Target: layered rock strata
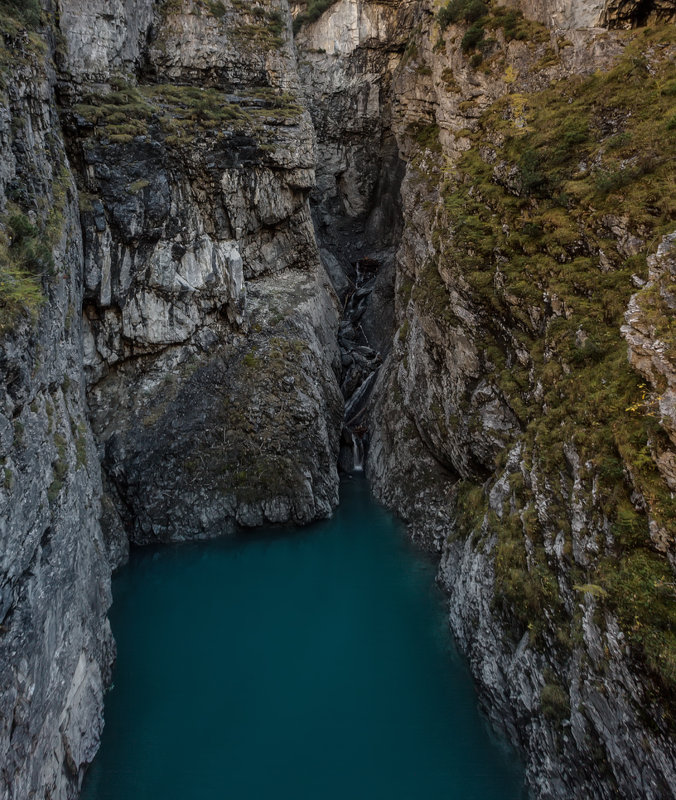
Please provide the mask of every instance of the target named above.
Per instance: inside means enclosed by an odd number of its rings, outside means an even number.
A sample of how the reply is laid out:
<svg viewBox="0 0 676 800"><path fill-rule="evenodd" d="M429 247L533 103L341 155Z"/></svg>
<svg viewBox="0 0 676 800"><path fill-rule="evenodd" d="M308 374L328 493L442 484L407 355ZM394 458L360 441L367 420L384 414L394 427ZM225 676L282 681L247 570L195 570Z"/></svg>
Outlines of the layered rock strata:
<svg viewBox="0 0 676 800"><path fill-rule="evenodd" d="M76 188L67 159L53 96L54 76L42 40L8 25L0 51L2 66L0 129L0 210L6 227L0 244L2 263L2 347L0 351L0 584L0 797L15 800L31 797L73 797L84 767L95 755L102 726L103 686L109 678L114 646L106 615L110 602L110 570L99 525L101 484L100 468L88 421L84 387L82 330L79 323L83 296L81 232ZM44 296L32 290L42 282ZM33 309L27 316L21 309L25 303Z"/></svg>

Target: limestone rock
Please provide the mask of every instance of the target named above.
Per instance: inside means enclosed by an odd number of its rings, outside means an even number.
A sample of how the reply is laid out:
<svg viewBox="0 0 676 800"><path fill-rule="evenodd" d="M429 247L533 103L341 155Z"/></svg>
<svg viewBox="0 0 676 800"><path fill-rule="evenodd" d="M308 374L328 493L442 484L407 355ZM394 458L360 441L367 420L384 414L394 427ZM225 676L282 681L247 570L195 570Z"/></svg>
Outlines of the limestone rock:
<svg viewBox="0 0 676 800"><path fill-rule="evenodd" d="M81 232L74 180L68 165L53 95L53 75L44 53L20 40L9 43L16 67L3 85L0 119L0 225L5 233L10 212L40 228L55 268L37 284L45 299L34 317L21 313L9 318L6 306L0 310L3 326L0 338L0 656L0 796L4 798L51 797L63 800L76 796L85 769L95 754L101 729L104 685L109 679L115 649L106 616L110 603L110 572L99 524L101 476L85 402L80 313L83 292Z"/></svg>

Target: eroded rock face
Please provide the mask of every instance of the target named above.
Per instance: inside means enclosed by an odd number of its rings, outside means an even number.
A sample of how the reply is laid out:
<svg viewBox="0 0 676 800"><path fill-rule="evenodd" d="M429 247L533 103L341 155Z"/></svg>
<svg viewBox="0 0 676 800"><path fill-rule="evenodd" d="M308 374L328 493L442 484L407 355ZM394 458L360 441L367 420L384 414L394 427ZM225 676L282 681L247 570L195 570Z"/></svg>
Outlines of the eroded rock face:
<svg viewBox="0 0 676 800"><path fill-rule="evenodd" d="M342 356L340 384L346 405L340 462L341 469L351 470L368 438L364 412L381 363L391 346L393 333L394 255L403 228L398 190L405 171L392 129L393 114L391 80L419 9L412 5L403 16L397 4L364 4L350 0L342 0L329 8L318 22L302 28L297 37L299 72L316 134L317 160L317 184L311 195L311 207L322 258L343 306L343 320L338 333Z"/></svg>
<svg viewBox="0 0 676 800"><path fill-rule="evenodd" d="M335 326L325 324L335 313L332 291L326 278L300 271L288 271L252 283L248 296L252 333L222 341L213 330L200 330L200 337L129 366L125 361L90 389L93 429L103 445L102 459L109 486L125 527L137 543L220 536L238 526L251 527L268 522L307 523L330 514L338 501L336 465L338 425L342 415L342 402L328 355L335 351Z"/></svg>
<svg viewBox="0 0 676 800"><path fill-rule="evenodd" d="M502 0L500 5L521 10L527 18L537 21L556 31L591 28L600 25L604 9L604 0Z"/></svg>
<svg viewBox="0 0 676 800"><path fill-rule="evenodd" d="M140 67L142 51L148 31L153 21L155 11L154 0L95 0L57 0L60 32L64 39L67 55L67 65L72 80L80 81L84 80L106 82L114 71L128 72Z"/></svg>
<svg viewBox="0 0 676 800"><path fill-rule="evenodd" d="M603 24L611 28L633 28L656 23L673 23L676 19L676 8L671 0L606 0L602 20Z"/></svg>
<svg viewBox="0 0 676 800"><path fill-rule="evenodd" d="M655 254L649 257L648 280L638 293L632 296L625 316L626 324L621 328L629 345L629 361L649 383L644 392L640 404L634 409L634 413L647 413L659 422L660 429L666 433L666 438L653 437L650 443L652 455L662 477L672 492L676 489L676 356L670 322L676 311L676 232L662 238ZM652 537L658 549L668 554L672 562L676 567L676 538L672 532L652 518L650 528Z"/></svg>
<svg viewBox="0 0 676 800"><path fill-rule="evenodd" d="M10 315L3 306L0 348L0 673L0 797L15 799L31 797L71 798L77 793L84 769L94 756L102 726L103 692L115 651L106 615L110 602L110 569L99 524L101 480L96 450L87 418L82 361L82 335L79 319L82 300L82 245L75 185L68 165L53 97L53 81L44 51L20 35L6 38L2 58L11 53L14 70L4 77L0 118L0 207L3 223L17 218L45 242L42 265L53 274L43 279L44 301L34 319ZM3 251L3 257L15 258L13 249Z"/></svg>
<svg viewBox="0 0 676 800"><path fill-rule="evenodd" d="M536 350L550 327L574 318L579 301L549 288L525 302L508 284L514 270L507 258L532 257L536 249L511 252L494 231L509 237L524 224L510 222L494 198L499 190L516 199L529 192L523 166L504 158L505 145L530 129L538 94L558 80L610 70L622 56L626 40L600 29L610 12L604 3L556 2L504 4L524 12L526 19L490 12L485 45L465 53L460 45L470 25L451 25L444 32L412 6L340 2L298 35L302 76L313 98L319 144L326 154L325 193L316 207L317 228L333 226L369 195L368 168L351 170L350 159L369 150L368 132L353 122L359 98L366 117L378 98L408 169L401 185L403 231L396 243L394 295L398 330L372 393L367 471L377 494L408 521L413 536L442 554L440 577L450 597L450 625L469 658L489 715L525 752L528 783L541 798L639 796L672 797L676 764L670 719L650 668L638 666L640 648L624 607L603 588L618 593L613 571L631 581L623 530L635 525L647 539L637 556L656 569L660 581L673 581L667 560L654 549L668 552L668 530L644 523L652 501L641 494L630 448L621 440L622 456L596 462L572 435L558 442L556 460L548 459L545 443L557 435L548 428L551 373L539 371L557 357L552 345ZM612 274L645 251L647 232L619 207L599 217L590 233L573 223L553 259L564 265L585 254L602 275ZM648 398L657 407L665 387L665 350L642 315L656 292L668 300L670 276L657 280L654 263L645 302L631 301L627 333L638 368L661 388ZM572 333L573 357L587 358L596 352L592 327L588 321ZM624 494L621 520L610 517L604 486L611 472ZM595 135L604 139L624 133L623 117L609 114ZM671 467L664 446L650 452L667 485ZM651 42L642 52L653 70L667 51ZM520 398L538 408L542 423L535 436ZM371 68L375 54L386 53L380 79ZM534 594L547 599L529 606L530 576L539 584ZM592 174L599 165L579 159L580 174ZM491 246L465 230L480 227ZM615 350L621 349L618 323L611 335ZM643 24L634 8L625 26ZM417 31L400 48L402 30ZM674 313L670 307L659 314L661 324ZM457 229L469 243L453 244ZM456 179L462 187L453 195L448 189ZM459 168L467 150L473 160ZM487 199L473 211L482 191Z"/></svg>
<svg viewBox="0 0 676 800"><path fill-rule="evenodd" d="M319 260L307 199L316 177L312 122L301 100L286 5L270 3L249 10L237 5L188 2L157 7L147 23L140 78L121 68L107 75L108 88L92 84L89 72L64 115L87 204L83 214L85 238L85 353L93 427L98 439L110 502L105 524L115 531L125 530L138 542L208 536L242 525L289 521L304 522L330 514L337 501L337 432L342 410L335 379L337 307ZM101 62L118 65L116 41ZM276 381L286 377L289 389L281 394ZM69 71L80 65L75 51Z"/></svg>

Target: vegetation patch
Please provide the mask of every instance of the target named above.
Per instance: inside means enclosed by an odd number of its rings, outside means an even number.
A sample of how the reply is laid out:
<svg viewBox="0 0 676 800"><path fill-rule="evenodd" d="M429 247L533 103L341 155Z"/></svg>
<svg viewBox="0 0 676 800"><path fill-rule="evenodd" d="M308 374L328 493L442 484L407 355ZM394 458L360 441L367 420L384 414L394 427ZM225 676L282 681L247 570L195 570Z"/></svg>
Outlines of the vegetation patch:
<svg viewBox="0 0 676 800"><path fill-rule="evenodd" d="M304 5L304 10L294 18L293 25L293 30L294 34L298 33L302 26L314 22L329 8L337 2L337 0L309 0Z"/></svg>
<svg viewBox="0 0 676 800"><path fill-rule="evenodd" d="M506 42L514 40L533 42L545 42L549 40L549 34L545 26L525 18L519 10L508 8L487 0L450 0L437 12L437 22L443 32L450 24L467 26L460 42L462 53L469 53L476 50L489 51L496 42L487 35L500 29ZM477 67L482 61L482 53L476 53L471 62L473 67Z"/></svg>
<svg viewBox="0 0 676 800"><path fill-rule="evenodd" d="M292 93L275 91L269 87L254 88L235 102L219 89L187 85L159 84L132 86L120 80L115 83L114 90L105 94L91 93L73 108L76 124L85 129L90 128L93 136L100 140L116 144L130 143L136 137L149 135L151 127L161 135L169 146L189 145L196 136L209 135L217 138L231 135L235 132L259 133L263 125L276 120L294 118L303 110ZM138 185L135 192L144 187Z"/></svg>
<svg viewBox="0 0 676 800"><path fill-rule="evenodd" d="M191 461L209 465L214 477L226 493L233 492L239 502L251 503L272 497L287 497L295 493L303 479L297 458L297 405L296 390L307 391L307 378L303 371L303 362L307 355L307 346L302 340L282 335L256 341L247 352L240 352L232 378L238 386L247 388L227 397L222 408L214 409L219 426L218 436L213 443L203 443L204 452L193 452ZM279 391L286 384L286 390Z"/></svg>
<svg viewBox="0 0 676 800"><path fill-rule="evenodd" d="M0 232L0 333L5 332L13 326L20 315L27 313L34 318L44 299L42 288L42 278L51 274L54 267L51 250L42 232L15 206L4 219L4 232Z"/></svg>
<svg viewBox="0 0 676 800"><path fill-rule="evenodd" d="M446 325L443 283L463 293L481 319L485 370L521 423L522 451L528 465L548 482L548 520L537 515L532 487L516 480L501 519L489 511L484 491L480 505L458 503L458 525L468 533L480 523L498 535L495 555L496 607L513 622L515 637L530 629L535 642L567 639L561 632L571 619L559 598L557 577L561 559L578 589L615 613L636 655L671 697L676 697L676 600L668 560L652 545L646 513L634 504L640 495L656 525L676 536L676 502L658 473L652 454L670 446L640 378L627 363L627 345L619 329L630 297L636 290L631 276L647 277L646 257L676 225L676 137L666 134L676 110L676 33L672 26L628 34L625 52L612 71L562 80L542 92L506 95L485 112L475 133L467 133L473 144L442 182L445 223L438 223L434 236L442 243L435 276L422 269L412 293L415 303ZM572 556L571 522L567 517L575 470L575 497L584 507L592 529L577 534L594 540L599 555L583 571ZM655 317L668 342L673 341L673 327L656 304ZM447 13L467 24L474 12L457 2ZM562 556L547 555L546 542L558 536L564 540ZM630 256L621 243L628 238L636 244ZM551 714L562 705L547 701Z"/></svg>
<svg viewBox="0 0 676 800"><path fill-rule="evenodd" d="M39 0L0 0L0 31L5 32L14 32L17 27L27 29L35 29L40 25L41 15L41 9Z"/></svg>
<svg viewBox="0 0 676 800"><path fill-rule="evenodd" d="M206 4L208 9L212 15L218 19L222 19L226 14L227 10L224 4L221 0L207 0Z"/></svg>
<svg viewBox="0 0 676 800"><path fill-rule="evenodd" d="M25 191L21 196L24 207L31 207L32 217L28 216L20 205L12 201L8 202L5 214L0 215L0 334L10 330L25 313L34 320L44 300L43 283L55 274L56 270L53 255L53 249L62 234L65 207L70 177L68 169L64 163L52 181L51 196L29 197Z"/></svg>
<svg viewBox="0 0 676 800"><path fill-rule="evenodd" d="M430 150L437 153L441 153L441 146L439 138L440 129L436 122L431 122L427 123L421 122L413 122L408 127L407 132L421 148Z"/></svg>
<svg viewBox="0 0 676 800"><path fill-rule="evenodd" d="M542 709L545 716L553 721L562 722L570 716L570 705L568 696L561 684L557 683L548 683L543 686L541 690L540 697Z"/></svg>

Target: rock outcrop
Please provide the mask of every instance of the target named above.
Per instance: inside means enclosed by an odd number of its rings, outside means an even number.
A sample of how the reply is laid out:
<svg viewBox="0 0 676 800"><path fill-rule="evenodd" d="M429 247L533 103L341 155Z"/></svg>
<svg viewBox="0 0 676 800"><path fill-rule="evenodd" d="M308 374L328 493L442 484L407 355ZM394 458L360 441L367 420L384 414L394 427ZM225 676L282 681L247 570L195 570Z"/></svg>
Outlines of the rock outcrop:
<svg viewBox="0 0 676 800"><path fill-rule="evenodd" d="M299 91L288 9L284 3L250 6L209 2L61 2L57 4L7 3L0 8L2 89L0 180L0 320L2 379L0 422L2 568L0 572L0 797L75 797L100 739L104 687L109 679L114 647L107 619L111 570L126 559L130 543L206 537L268 522L308 522L330 514L338 501L337 462L343 403L339 388L338 301L320 261L307 199L315 181L314 131Z"/></svg>
<svg viewBox="0 0 676 800"><path fill-rule="evenodd" d="M365 170L350 171L335 142L349 141L352 154L372 148L371 165L384 158L384 137L356 129L354 108L377 104L407 168L400 188L404 228L395 243L395 298L397 333L373 391L367 470L377 494L408 521L413 535L441 554L440 580L450 597L450 624L473 669L488 715L525 752L528 783L540 798L637 796L672 798L676 763L673 745L673 573L667 559L674 541L670 476L672 446L651 420L668 427L665 331L671 315L666 243L661 247L647 285L632 302L627 320L633 360L654 388L643 391L628 365L620 325L631 293L643 280L651 233L668 224L671 212L663 207L645 215L642 194L652 184L657 198L673 178L673 167L645 155L660 148L673 111L671 100L654 101L639 132L633 121L651 75L658 98L672 82L673 32L658 28L638 35L610 34L603 28L633 28L671 18L658 5L530 1L470 9L452 2L437 20L426 6L338 2L297 36L302 75L311 93L319 142L331 171L324 196L344 196L343 203L317 205L318 228L332 228L365 196L367 215L374 196L363 190ZM652 321L641 308L653 310L657 293L663 304Z"/></svg>

